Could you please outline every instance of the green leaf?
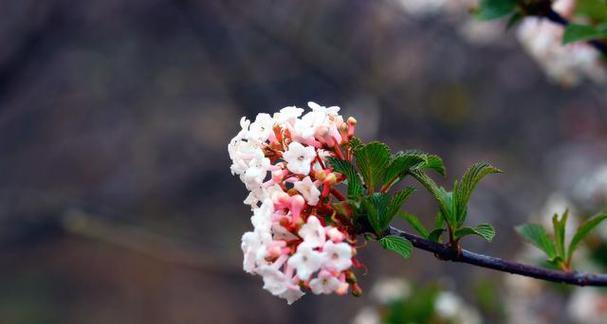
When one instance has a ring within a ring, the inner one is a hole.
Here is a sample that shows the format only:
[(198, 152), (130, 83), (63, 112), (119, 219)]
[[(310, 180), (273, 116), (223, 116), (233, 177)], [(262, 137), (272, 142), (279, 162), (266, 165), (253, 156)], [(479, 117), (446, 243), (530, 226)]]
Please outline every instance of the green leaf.
[(537, 224), (524, 224), (516, 227), (516, 231), (527, 240), (532, 244), (538, 248), (546, 253), (549, 259), (553, 259), (557, 256), (556, 253), (554, 243), (548, 236), (543, 227)]
[(428, 239), (432, 241), (437, 242), (439, 241), (440, 237), (446, 230), (443, 228), (436, 228), (429, 233), (428, 238)]
[(607, 22), (607, 3), (603, 0), (577, 0), (575, 7), (575, 16), (584, 16), (589, 18), (593, 21), (603, 22)]
[(516, 8), (517, 0), (481, 0), (480, 4), (475, 13), (476, 18), (480, 20), (490, 20), (500, 18), (509, 14), (513, 12)]
[(473, 191), (482, 178), (489, 174), (499, 173), (503, 172), (486, 162), (478, 162), (469, 168), (462, 177), (461, 182), (455, 181), (453, 195), (455, 217), (458, 225), (462, 225), (465, 220), (467, 212), (467, 205)]
[(443, 162), (441, 158), (435, 155), (428, 154), (419, 150), (408, 150), (403, 153), (409, 155), (416, 156), (424, 160), (414, 168), (421, 170), (433, 170), (443, 176), (446, 176), (446, 170)]
[(391, 186), (397, 183), (404, 178), (409, 171), (414, 167), (421, 163), (426, 161), (422, 156), (414, 154), (409, 154), (402, 152), (400, 152), (394, 155), (393, 155), (389, 164), (385, 171), (383, 182), (384, 186), (386, 185)]
[(399, 211), (401, 207), (404, 202), (416, 189), (412, 187), (407, 187), (394, 194), (387, 208), (387, 213), (386, 228), (393, 218)]
[(594, 27), (589, 25), (569, 24), (565, 29), (564, 35), (562, 40), (563, 44), (567, 44), (580, 41), (584, 41), (603, 38), (607, 38), (607, 28)]
[(375, 232), (375, 233), (379, 235), (386, 229), (389, 222), (389, 220), (386, 224), (387, 214), (387, 210), (391, 200), (389, 195), (384, 193), (374, 193), (363, 200), (363, 205), (366, 211), (369, 223)]
[(552, 219), (555, 239), (554, 238), (555, 245), (556, 255), (562, 259), (566, 259), (565, 250), (565, 229), (568, 217), (568, 211), (567, 209), (559, 220), (558, 214), (555, 214)]
[(335, 171), (342, 174), (346, 177), (347, 187), (347, 195), (349, 199), (357, 199), (361, 196), (364, 191), (363, 185), (359, 175), (354, 168), (352, 164), (347, 161), (339, 159), (333, 157), (329, 157), (328, 161)]
[(356, 137), (352, 137), (350, 140), (349, 145), (352, 150), (357, 150), (361, 145), (362, 147), (362, 143), (360, 139)]
[(409, 213), (403, 211), (399, 213), (399, 216), (406, 220), (415, 230), (416, 232), (422, 236), (422, 237), (427, 239), (430, 233), (428, 231), (417, 217)]
[(383, 182), (383, 178), (390, 159), (390, 150), (386, 145), (380, 142), (371, 142), (369, 143), (358, 147), (354, 151), (354, 155), (356, 159), (356, 163), (362, 175), (364, 181), (369, 193), (375, 191), (376, 186)]
[(568, 250), (568, 254), (567, 259), (570, 261), (574, 251), (582, 240), (597, 226), (607, 218), (607, 213), (601, 213), (590, 218), (580, 225), (570, 243)]
[(413, 246), (411, 242), (403, 237), (395, 236), (387, 236), (380, 239), (379, 242), (384, 249), (392, 251), (397, 253), (406, 259), (410, 257)]
[(463, 227), (456, 230), (454, 234), (456, 239), (459, 239), (469, 235), (477, 235), (483, 238), (488, 241), (490, 241), (494, 238), (495, 234), (495, 230), (492, 225), (488, 224), (481, 224), (474, 227)]
[(448, 225), (454, 224), (455, 219), (453, 211), (452, 196), (451, 192), (447, 192), (443, 187), (439, 187), (430, 177), (420, 170), (412, 170), (411, 175), (419, 182), (432, 194), (439, 204), (440, 211), (445, 218), (444, 218)]
[(436, 155), (426, 155), (426, 160), (422, 167), (425, 169), (430, 169), (435, 171), (441, 175), (446, 177), (446, 169), (445, 167), (442, 159)]
[(366, 210), (369, 222), (375, 233), (379, 235), (387, 229), (394, 216), (398, 213), (402, 204), (415, 189), (411, 187), (408, 187), (391, 196), (385, 193), (374, 193), (363, 200), (363, 205)]

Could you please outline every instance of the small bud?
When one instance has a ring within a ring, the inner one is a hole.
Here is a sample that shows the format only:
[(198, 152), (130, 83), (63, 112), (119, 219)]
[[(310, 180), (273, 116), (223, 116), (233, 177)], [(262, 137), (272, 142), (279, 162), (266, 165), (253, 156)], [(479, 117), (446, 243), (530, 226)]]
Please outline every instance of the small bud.
[(356, 283), (355, 283), (351, 285), (352, 289), (352, 295), (356, 297), (358, 297), (362, 296), (363, 292), (362, 288)]
[(347, 271), (345, 272), (346, 276), (346, 282), (353, 284), (353, 283), (357, 283), (357, 279), (355, 275), (352, 271)]
[(327, 174), (324, 170), (313, 170), (313, 176), (318, 180), (324, 180)]
[(326, 184), (331, 185), (335, 184), (337, 182), (337, 178), (335, 174), (336, 173), (330, 172), (326, 177), (323, 182)]

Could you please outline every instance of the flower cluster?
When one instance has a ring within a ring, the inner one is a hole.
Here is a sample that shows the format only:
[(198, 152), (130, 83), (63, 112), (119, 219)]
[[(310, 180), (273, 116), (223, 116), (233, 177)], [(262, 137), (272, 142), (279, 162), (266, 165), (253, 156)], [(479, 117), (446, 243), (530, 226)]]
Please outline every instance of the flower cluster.
[(354, 134), (356, 119), (350, 118), (345, 122), (339, 113), (340, 107), (325, 107), (309, 102), (310, 111), (304, 114), (304, 108), (286, 107), (273, 115), (259, 113), (252, 123), (243, 116), (240, 123), (242, 130), (229, 142), (228, 149), (232, 162), (231, 171), (240, 178), (250, 192), (244, 203), (250, 205), (253, 213), (251, 220), (254, 230), (242, 235), (243, 267), (246, 272), (262, 276), (265, 290), (292, 303), (309, 291), (315, 294), (345, 294), (351, 287), (353, 295), (361, 292), (350, 267), (357, 265), (354, 233), (351, 219), (337, 213), (333, 207), (333, 200), (342, 196), (334, 187), (344, 179), (343, 175), (334, 172), (326, 162), (327, 157), (344, 158), (344, 154), (350, 154), (347, 145)]
[[(517, 36), (524, 48), (538, 63), (550, 79), (568, 86), (575, 85), (586, 79), (599, 83), (606, 81), (605, 72), (605, 67), (601, 59), (600, 53), (586, 43), (576, 43), (562, 46), (562, 40), (564, 28), (544, 19), (533, 17), (526, 17), (518, 28)], [(558, 0), (553, 3), (553, 9), (563, 16), (572, 17), (577, 0)]]

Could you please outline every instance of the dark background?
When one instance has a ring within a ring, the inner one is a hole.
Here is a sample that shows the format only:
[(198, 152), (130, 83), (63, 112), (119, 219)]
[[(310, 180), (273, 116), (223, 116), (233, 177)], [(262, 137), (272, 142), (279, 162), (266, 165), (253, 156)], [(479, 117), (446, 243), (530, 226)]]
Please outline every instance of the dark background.
[[(241, 269), (240, 235), (250, 227), (245, 187), (229, 173), (227, 142), (237, 133), (239, 117), (274, 111), (288, 105), (304, 106), (308, 100), (342, 107), (342, 113), (358, 118), (360, 137), (385, 141), (396, 149), (417, 148), (443, 156), (452, 182), (471, 162), (487, 159), (507, 173), (485, 181), (472, 200), (470, 223), (491, 222), (499, 229), (493, 245), (469, 238), (467, 248), (511, 258), (522, 245), (512, 229), (539, 209), (550, 192), (567, 188), (575, 178), (606, 158), (607, 94), (603, 86), (588, 84), (566, 89), (547, 81), (537, 65), (522, 50), (510, 31), (491, 45), (475, 46), (463, 40), (453, 28), (454, 21), (443, 16), (422, 18), (408, 17), (394, 1), (337, 0), (277, 1), (133, 0), (78, 1), (58, 0), (0, 1), (0, 323), (345, 323), (370, 297), (307, 296), (292, 306), (262, 290), (260, 278), (247, 275)], [(359, 251), (370, 272), (360, 280), (367, 291), (378, 276), (399, 275), (419, 283), (440, 280), (463, 296), (470, 296), (469, 283), (478, 280), (502, 280), (502, 276), (490, 271), (440, 262), (420, 250), (406, 263), (372, 245)], [(430, 223), (435, 206), (422, 190), (406, 206)]]

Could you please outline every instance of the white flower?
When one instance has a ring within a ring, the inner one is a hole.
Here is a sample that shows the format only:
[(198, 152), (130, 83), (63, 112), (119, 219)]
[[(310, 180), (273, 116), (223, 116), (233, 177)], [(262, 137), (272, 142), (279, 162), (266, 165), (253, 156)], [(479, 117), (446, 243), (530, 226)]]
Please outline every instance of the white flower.
[(327, 226), (325, 229), (326, 234), (329, 239), (336, 243), (343, 241), (345, 238), (345, 234), (341, 231), (335, 227), (331, 226)]
[(298, 118), (302, 115), (304, 109), (292, 106), (282, 108), (279, 112), (274, 114), (274, 119), (278, 124), (282, 125), (286, 125), (293, 126)]
[(322, 225), (317, 217), (313, 215), (310, 215), (307, 220), (307, 223), (302, 226), (298, 232), (299, 236), (303, 238), (306, 245), (313, 247), (319, 247), (324, 245), (326, 239), (325, 235), (325, 231)]
[(301, 298), (305, 293), (301, 291), (300, 287), (296, 285), (292, 284), (288, 285), (286, 290), (278, 296), (280, 297), (287, 300), (287, 304), (290, 305), (294, 302)]
[(326, 115), (328, 114), (337, 115), (340, 109), (341, 108), (337, 106), (325, 107), (320, 105), (312, 101), (310, 101), (309, 103), (308, 101), (308, 105), (312, 110), (313, 112), (320, 113)]
[(253, 142), (242, 141), (241, 139), (235, 137), (228, 146), (229, 155), (232, 161), (231, 170), (232, 174), (243, 174), (248, 168), (251, 160), (256, 159), (263, 159), (264, 157), (263, 151), (259, 145)]
[(263, 277), (264, 284), (263, 289), (268, 291), (274, 295), (280, 295), (286, 291), (290, 282), (289, 278), (282, 272), (273, 266), (264, 266), (259, 269), (258, 273)]
[(251, 222), (256, 230), (257, 229), (269, 231), (271, 227), (272, 221), (271, 219), (274, 212), (274, 204), (270, 199), (266, 199), (259, 208), (253, 209), (253, 215), (251, 218)]
[(241, 246), (244, 255), (243, 264), (243, 270), (249, 273), (254, 273), (258, 265), (259, 261), (263, 260), (265, 256), (266, 252), (266, 245), (272, 241), (271, 235), (269, 232), (265, 232), (258, 230), (252, 232), (247, 232), (243, 234), (241, 241), (242, 241)]
[(323, 266), (329, 269), (333, 269), (338, 271), (342, 271), (347, 269), (351, 267), (352, 263), (351, 259), (352, 257), (352, 249), (350, 245), (346, 243), (339, 243), (335, 244), (334, 242), (329, 240), (325, 244), (323, 248), (323, 253), (325, 261)]
[(293, 142), (288, 145), (288, 150), (283, 153), (283, 158), (287, 163), (287, 169), (295, 174), (308, 175), (310, 171), (310, 166), (316, 155), (314, 147), (309, 146), (305, 146), (297, 142)]
[(275, 123), (274, 119), (270, 115), (266, 113), (259, 113), (256, 117), (255, 121), (250, 124), (249, 131), (247, 135), (247, 139), (256, 141), (261, 142), (265, 142), (269, 138), (273, 131), (273, 127)]
[(270, 166), (270, 160), (264, 157), (262, 158), (256, 158), (250, 161), (248, 167), (245, 172), (241, 176), (241, 180), (244, 182), (247, 189), (252, 190), (259, 187), (264, 181), (268, 174)]
[(304, 281), (309, 279), (309, 278), (314, 272), (318, 270), (323, 263), (324, 259), (323, 255), (320, 252), (316, 251), (310, 246), (302, 243), (297, 247), (297, 252), (290, 257), (288, 261), (288, 265), (296, 269), (297, 273), (297, 277)]
[(340, 281), (328, 271), (324, 270), (319, 272), (317, 278), (311, 280), (309, 284), (311, 289), (314, 294), (329, 294), (335, 291), (340, 285)]
[[(536, 17), (528, 17), (523, 20), (518, 29), (517, 36), (525, 49), (538, 63), (542, 68), (547, 76), (552, 80), (568, 86), (576, 85), (586, 78), (599, 83), (607, 80), (604, 64), (601, 63), (600, 53), (587, 44), (581, 43), (563, 45), (561, 40), (564, 31), (563, 27)], [(554, 8), (558, 10), (560, 0), (554, 3)]]
[(294, 182), (294, 187), (305, 199), (309, 205), (314, 206), (319, 202), (320, 192), (313, 182), (309, 176), (307, 176), (300, 181)]

